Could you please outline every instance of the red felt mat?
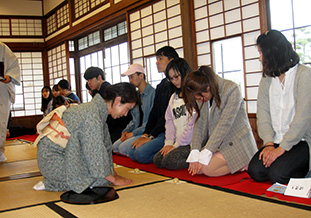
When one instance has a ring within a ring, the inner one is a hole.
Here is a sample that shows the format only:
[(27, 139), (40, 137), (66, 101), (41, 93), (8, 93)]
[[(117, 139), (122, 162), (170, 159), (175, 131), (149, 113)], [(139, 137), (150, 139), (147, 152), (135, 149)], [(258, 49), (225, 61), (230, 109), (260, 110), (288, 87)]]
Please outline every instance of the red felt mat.
[(36, 134), (34, 135), (26, 135), (15, 137), (5, 139), (8, 140), (13, 140), (18, 139), (27, 141), (34, 142), (36, 140), (37, 136)]
[(132, 168), (138, 168), (138, 169), (165, 176), (174, 178), (178, 178), (182, 180), (191, 181), (195, 183), (203, 184), (213, 186), (218, 186), (222, 188), (228, 189), (259, 196), (264, 194), (269, 197), (274, 196), (281, 200), (291, 202), (296, 202), (308, 205), (311, 205), (311, 199), (292, 197), (282, 195), (267, 191), (266, 190), (273, 184), (270, 182), (264, 182), (260, 183), (256, 182), (250, 178), (247, 172), (236, 173), (232, 175), (228, 175), (219, 177), (208, 177), (203, 175), (199, 175), (191, 176), (187, 171), (187, 169), (175, 170), (160, 169), (156, 167), (153, 163), (147, 164), (142, 164), (133, 161), (129, 158), (124, 156), (117, 155), (113, 155), (114, 163), (124, 166)]
[(198, 175), (192, 176), (188, 173), (187, 169), (176, 170), (160, 169), (156, 167), (153, 163), (145, 164), (141, 164), (137, 162), (132, 161), (130, 158), (123, 156), (117, 155), (113, 155), (113, 158), (114, 162), (120, 165), (132, 168), (138, 168), (138, 169), (169, 177), (175, 178), (175, 177), (180, 179), (182, 180), (191, 181), (197, 183), (210, 185), (215, 186), (223, 186), (228, 185), (235, 184), (239, 182), (244, 179), (249, 178), (249, 176), (246, 172), (233, 174), (234, 175), (228, 175), (220, 177), (209, 177), (202, 175)]

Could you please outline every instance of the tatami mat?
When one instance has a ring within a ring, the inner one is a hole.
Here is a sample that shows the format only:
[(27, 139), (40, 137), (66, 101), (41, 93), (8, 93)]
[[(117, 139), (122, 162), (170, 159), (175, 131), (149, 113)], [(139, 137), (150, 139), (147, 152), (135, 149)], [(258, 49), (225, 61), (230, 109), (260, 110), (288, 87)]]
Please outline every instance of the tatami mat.
[(13, 145), (5, 146), (5, 155), (7, 158), (7, 162), (11, 162), (25, 160), (36, 159), (37, 152), (37, 148), (32, 145), (33, 144), (27, 143), (20, 143)]
[(54, 218), (63, 217), (61, 216), (46, 206), (45, 205), (41, 205), (39, 206), (34, 206), (29, 208), (25, 208), (18, 210), (14, 210), (1, 213), (0, 214), (0, 218)]
[(53, 201), (60, 199), (61, 192), (57, 192), (37, 191), (33, 190), (33, 186), (38, 182), (43, 180), (43, 176), (39, 177), (36, 177), (24, 179), (20, 179), (16, 180), (0, 182), (0, 211), (32, 205)]
[(73, 205), (60, 202), (56, 204), (78, 217), (86, 217), (90, 218), (95, 217), (125, 218), (142, 217), (154, 218), (163, 217), (177, 218), (202, 217), (211, 217), (215, 218), (234, 217), (244, 218), (255, 217), (265, 218), (278, 217), (289, 217), (293, 218), (310, 217), (310, 212), (281, 205), (235, 195), (188, 183), (178, 184), (163, 182), (151, 185), (118, 191), (119, 199), (101, 204), (93, 205)]
[[(61, 202), (60, 199), (61, 192), (35, 191), (32, 187), (44, 178), (39, 173), (36, 160), (36, 149), (28, 143), (22, 143), (19, 141), (12, 141), (6, 144), (6, 149), (5, 153), (9, 161), (0, 165), (0, 203), (0, 218), (3, 217), (63, 217), (59, 214), (66, 213), (65, 217), (119, 217), (125, 218), (130, 217), (173, 217), (241, 217), (258, 217), (262, 218), (269, 217), (310, 217), (310, 211), (305, 210), (265, 201), (229, 193), (189, 183), (180, 184), (168, 183), (171, 178), (151, 173), (139, 171), (135, 173), (134, 169), (116, 165), (115, 169), (118, 175), (132, 179), (135, 182), (125, 187), (115, 187), (120, 197), (118, 200), (95, 205), (72, 205)], [(21, 179), (18, 175), (29, 175), (28, 178)]]
[(23, 174), (28, 173), (39, 172), (39, 170), (37, 164), (37, 160), (35, 159), (31, 159), (33, 160), (29, 160), (14, 162), (10, 162), (2, 163), (0, 169), (0, 178), (10, 176)]
[(6, 141), (5, 146), (18, 145), (24, 144), (24, 142), (16, 139), (17, 140), (10, 140)]
[[(42, 176), (38, 177), (34, 177), (32, 178), (15, 180), (0, 182), (0, 211), (15, 208), (27, 206), (47, 202), (60, 200), (60, 196), (63, 192), (59, 192), (37, 191), (33, 190), (33, 186), (38, 182), (43, 180)], [(116, 171), (119, 175), (135, 180), (132, 184), (125, 187), (137, 186), (142, 185), (147, 183), (151, 183), (170, 179), (171, 178), (160, 176), (155, 174), (147, 173), (140, 172), (140, 174), (132, 173), (133, 169), (122, 167), (117, 167)], [(121, 185), (114, 188), (123, 188)]]
[(131, 179), (134, 181), (132, 184), (125, 186), (117, 186), (113, 188), (118, 189), (120, 189), (126, 187), (128, 187), (137, 186), (145, 184), (150, 183), (167, 180), (172, 179), (170, 178), (155, 174), (142, 171), (135, 173), (133, 169), (121, 166), (116, 168), (115, 169), (118, 175)]

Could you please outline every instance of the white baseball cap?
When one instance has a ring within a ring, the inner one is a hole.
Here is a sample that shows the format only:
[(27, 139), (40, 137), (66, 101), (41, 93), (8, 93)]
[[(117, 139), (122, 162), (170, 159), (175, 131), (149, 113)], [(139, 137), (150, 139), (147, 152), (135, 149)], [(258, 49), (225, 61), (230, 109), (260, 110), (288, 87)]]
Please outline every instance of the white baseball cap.
[(135, 63), (133, 64), (131, 64), (128, 69), (127, 71), (120, 75), (124, 76), (128, 76), (133, 74), (137, 72), (145, 74), (145, 70), (143, 66), (139, 64)]

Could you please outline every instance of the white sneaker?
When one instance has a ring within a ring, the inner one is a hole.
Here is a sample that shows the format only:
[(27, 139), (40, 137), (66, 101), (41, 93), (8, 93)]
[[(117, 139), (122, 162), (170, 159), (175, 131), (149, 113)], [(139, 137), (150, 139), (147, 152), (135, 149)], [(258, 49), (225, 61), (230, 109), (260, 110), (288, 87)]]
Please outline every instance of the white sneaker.
[(8, 160), (7, 159), (4, 154), (5, 153), (1, 153), (0, 156), (0, 162), (4, 162)]
[(41, 181), (39, 182), (34, 186), (33, 187), (34, 190), (40, 191), (45, 190), (45, 186), (43, 182)]

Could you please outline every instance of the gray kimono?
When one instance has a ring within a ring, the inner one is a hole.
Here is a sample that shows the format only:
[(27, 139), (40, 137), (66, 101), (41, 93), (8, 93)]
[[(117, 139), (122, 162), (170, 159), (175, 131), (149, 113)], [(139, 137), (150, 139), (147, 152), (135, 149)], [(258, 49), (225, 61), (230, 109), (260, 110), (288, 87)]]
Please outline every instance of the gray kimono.
[(108, 114), (107, 106), (103, 98), (98, 93), (91, 102), (71, 107), (64, 112), (62, 119), (71, 135), (65, 149), (54, 143), (46, 137), (42, 138), (38, 144), (37, 158), (40, 171), (44, 177), (44, 184), (47, 191), (61, 191), (72, 190), (79, 193), (91, 186), (109, 185), (111, 183), (104, 178), (113, 173), (112, 146), (106, 122)]

